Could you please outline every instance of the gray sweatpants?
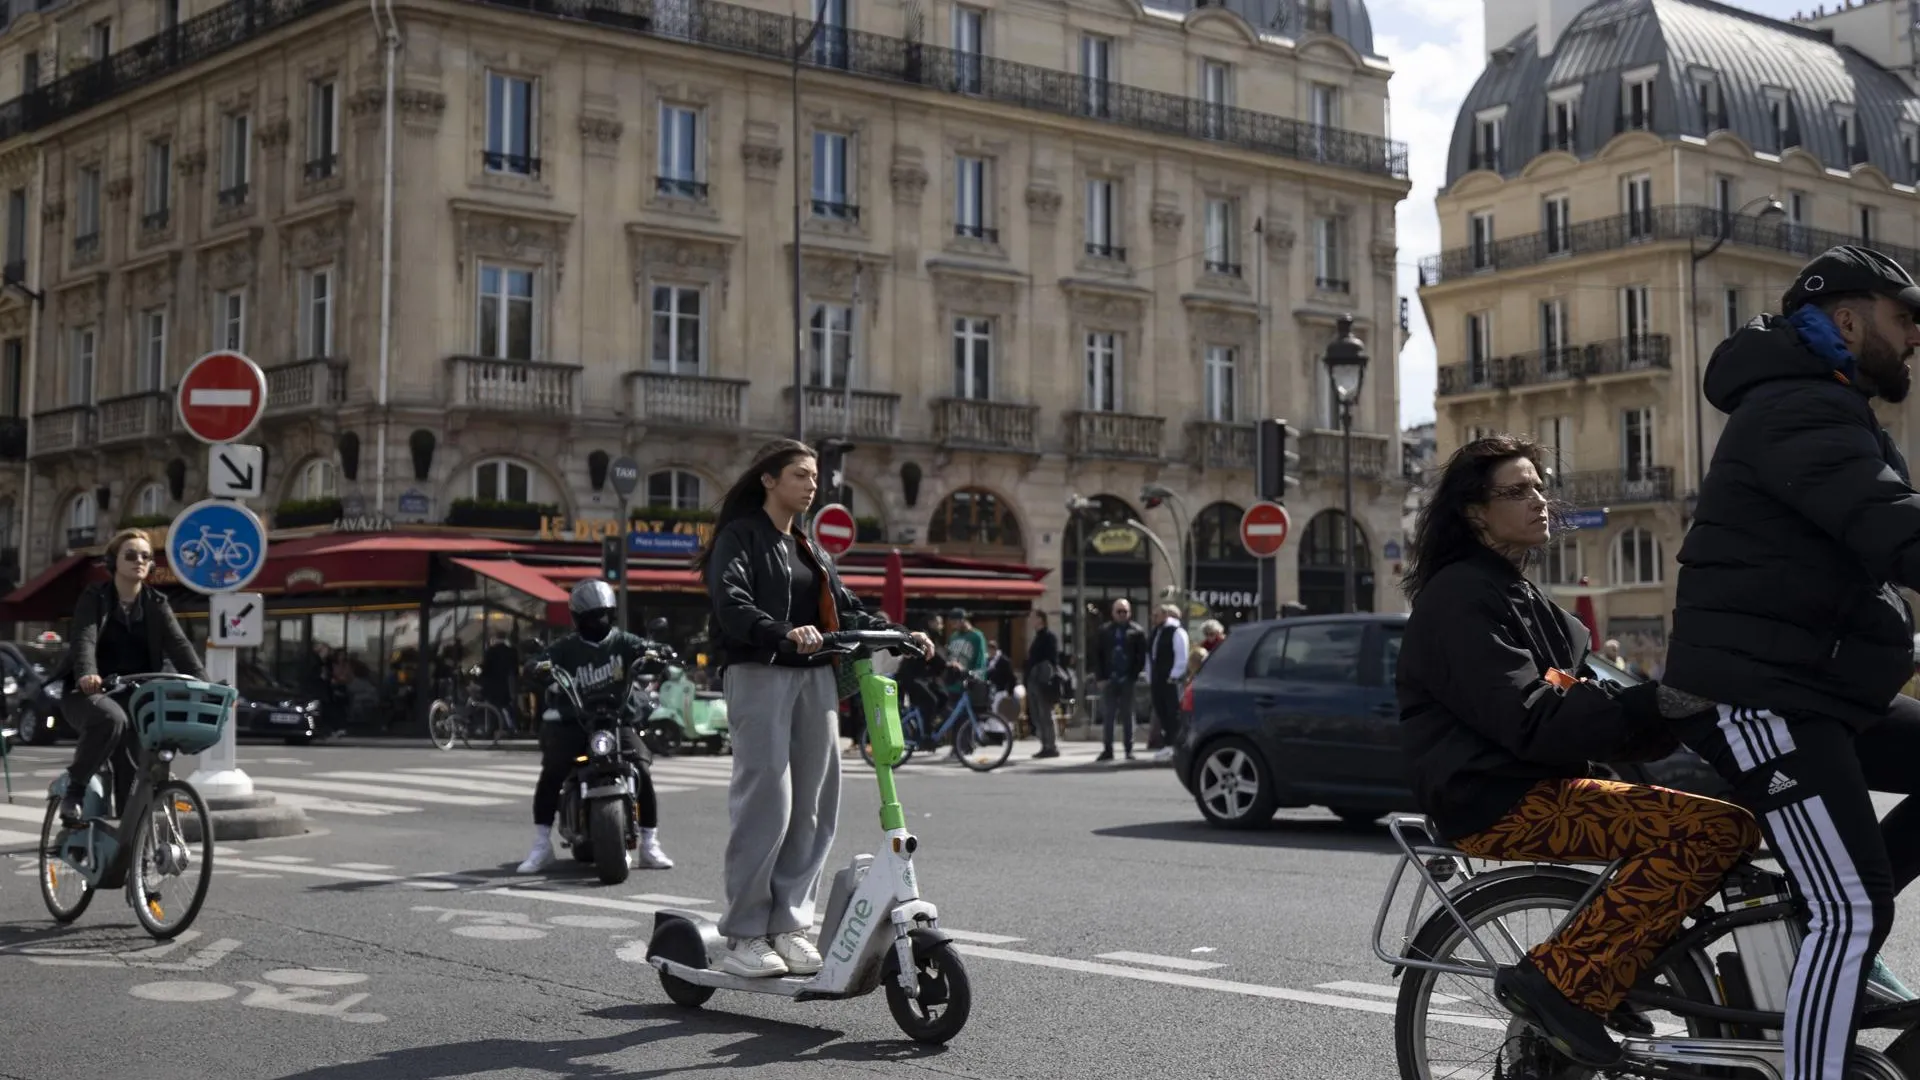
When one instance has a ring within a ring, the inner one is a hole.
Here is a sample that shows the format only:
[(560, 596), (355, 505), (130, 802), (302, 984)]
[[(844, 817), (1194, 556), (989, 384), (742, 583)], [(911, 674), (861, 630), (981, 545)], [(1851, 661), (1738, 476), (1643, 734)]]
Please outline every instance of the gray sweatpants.
[(729, 808), (731, 831), (725, 855), (724, 884), (728, 908), (718, 928), (725, 937), (745, 939), (812, 928), (817, 887), (835, 835), (841, 788), (836, 679), (832, 667), (790, 668), (744, 662), (727, 666), (723, 680), (733, 747)]

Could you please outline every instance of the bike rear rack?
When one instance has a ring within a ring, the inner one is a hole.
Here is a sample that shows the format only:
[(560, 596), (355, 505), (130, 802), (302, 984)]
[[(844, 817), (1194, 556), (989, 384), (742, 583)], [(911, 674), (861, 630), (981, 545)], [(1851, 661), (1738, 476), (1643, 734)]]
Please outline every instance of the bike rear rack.
[[(1477, 888), (1476, 879), (1527, 872), (1518, 866), (1511, 871), (1476, 872), (1472, 865), (1474, 857), (1439, 842), (1430, 820), (1422, 814), (1390, 814), (1386, 828), (1401, 853), (1374, 921), (1371, 944), (1376, 957), (1389, 965), (1454, 974), (1472, 978), (1492, 978), (1500, 964), (1454, 905), (1460, 887), (1450, 894), (1441, 883), (1459, 873), (1466, 888)], [(1485, 961), (1484, 966), (1473, 962), (1453, 963), (1411, 955), (1414, 937), (1436, 910), (1444, 910), (1472, 943)], [(1387, 921), (1409, 866), (1413, 867), (1419, 878), (1397, 950), (1390, 952), (1383, 942)], [(1621, 860), (1606, 863), (1592, 862), (1533, 863), (1529, 866), (1604, 865), (1604, 869), (1582, 897), (1553, 928), (1556, 934), (1574, 914), (1585, 908), (1612, 877)], [(1429, 890), (1436, 902), (1431, 909), (1422, 904)], [(1509, 937), (1507, 943), (1522, 955), (1526, 950)], [(1446, 867), (1444, 878), (1436, 875), (1438, 867)], [(1424, 843), (1409, 835), (1417, 830)]]

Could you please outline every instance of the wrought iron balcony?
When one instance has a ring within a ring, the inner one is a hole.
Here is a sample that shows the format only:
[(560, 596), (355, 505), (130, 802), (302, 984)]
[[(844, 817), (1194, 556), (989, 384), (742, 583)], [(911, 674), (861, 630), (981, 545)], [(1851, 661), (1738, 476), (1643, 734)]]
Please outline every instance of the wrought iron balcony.
[(701, 202), (707, 201), (709, 193), (709, 185), (705, 182), (690, 178), (663, 176), (656, 176), (656, 193), (666, 196)]
[(1633, 338), (1621, 338), (1575, 346), (1568, 346), (1440, 366), (1438, 371), (1437, 396), (1444, 397), (1558, 383), (1571, 380), (1640, 372), (1665, 372), (1671, 369), (1670, 338), (1662, 333)]
[(523, 417), (572, 417), (580, 411), (576, 389), (581, 366), (575, 365), (481, 358), (470, 356), (450, 357), (453, 373), (452, 408), (482, 412), (511, 414)]
[(1097, 258), (1103, 258), (1121, 262), (1126, 262), (1127, 250), (1124, 246), (1120, 246), (1100, 243), (1086, 242), (1084, 246), (1087, 255)]
[[(893, 439), (898, 437), (899, 394), (855, 389), (850, 392), (839, 388), (807, 386), (805, 402), (808, 431), (824, 434), (842, 433), (872, 439)], [(791, 407), (793, 388), (789, 385), (782, 394)]]
[(933, 401), (935, 441), (945, 448), (1032, 452), (1037, 450), (1037, 424), (1038, 406), (979, 399), (945, 398)]
[(302, 360), (266, 369), (268, 389), (267, 415), (278, 416), (337, 408), (346, 401), (347, 360), (335, 357)]
[(60, 408), (34, 414), (30, 455), (36, 458), (48, 455), (73, 452), (94, 445), (95, 411), (91, 406), (80, 405)]
[(1673, 468), (1668, 466), (1646, 466), (1635, 469), (1616, 469), (1570, 473), (1556, 485), (1552, 495), (1555, 500), (1574, 508), (1593, 509), (1624, 505), (1670, 502), (1674, 497)]
[(305, 161), (304, 177), (307, 182), (315, 182), (332, 178), (336, 173), (339, 161), (338, 152), (329, 152)]
[(1316, 289), (1321, 292), (1345, 294), (1351, 292), (1351, 283), (1345, 279), (1326, 277), (1316, 277), (1315, 282)]
[(999, 243), (999, 232), (998, 228), (979, 225), (957, 224), (953, 227), (956, 237), (969, 238), (995, 244)]
[(484, 168), (488, 171), (537, 178), (541, 176), (541, 159), (535, 156), (513, 154), (483, 150), (481, 156)]
[(152, 232), (166, 229), (170, 222), (171, 218), (170, 208), (162, 208), (144, 213), (141, 220), (143, 231)]
[(74, 262), (78, 264), (90, 263), (101, 256), (101, 234), (97, 229), (84, 234), (77, 234), (73, 239)]
[(841, 221), (857, 222), (861, 219), (859, 206), (845, 202), (816, 198), (811, 199), (811, 213), (813, 217)]
[(163, 391), (148, 391), (99, 401), (97, 408), (97, 441), (101, 446), (163, 437), (172, 430), (174, 417), (173, 396)]
[(1240, 263), (1209, 259), (1204, 261), (1204, 269), (1207, 273), (1233, 277), (1241, 277), (1244, 269)]
[(1187, 425), (1188, 460), (1195, 468), (1216, 468), (1253, 469), (1256, 461), (1257, 435), (1254, 424), (1216, 421), (1195, 421)]
[(1164, 456), (1163, 443), (1164, 417), (1096, 411), (1069, 411), (1064, 417), (1067, 423), (1069, 451), (1075, 457), (1096, 457), (1141, 460), (1159, 460)]
[(217, 198), (219, 205), (224, 208), (243, 206), (248, 200), (250, 188), (248, 183), (240, 182), (230, 187), (219, 190)]
[[(1352, 459), (1353, 475), (1357, 478), (1375, 480), (1401, 476), (1402, 464), (1397, 440), (1384, 435), (1353, 432)], [(1345, 461), (1342, 432), (1320, 429), (1301, 434), (1298, 447), (1302, 475), (1338, 478), (1344, 475)]]
[[(1837, 245), (1862, 243), (1856, 235), (1761, 219), (1758, 215), (1738, 216), (1706, 206), (1680, 205), (1651, 208), (1575, 224), (1554, 233), (1543, 231), (1514, 236), (1477, 249), (1471, 244), (1420, 260), (1421, 285), (1428, 286), (1476, 275), (1535, 266), (1555, 258), (1595, 254), (1660, 241), (1698, 241), (1703, 248), (1724, 234), (1728, 244), (1771, 250), (1803, 260)], [(1877, 241), (1872, 246), (1907, 266), (1920, 259), (1920, 250)]]
[(630, 414), (634, 420), (662, 427), (676, 427), (697, 430), (728, 430), (744, 427), (747, 415), (747, 380), (651, 371), (638, 371), (627, 373)]

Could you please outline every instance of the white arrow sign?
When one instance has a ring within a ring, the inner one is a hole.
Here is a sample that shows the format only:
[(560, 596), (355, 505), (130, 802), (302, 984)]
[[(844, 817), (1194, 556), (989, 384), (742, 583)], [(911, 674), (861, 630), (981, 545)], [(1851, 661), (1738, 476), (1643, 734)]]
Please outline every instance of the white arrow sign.
[(258, 647), (264, 643), (264, 599), (260, 593), (238, 592), (210, 595), (209, 600), (209, 644), (228, 649)]
[(264, 455), (261, 447), (247, 444), (217, 444), (209, 447), (208, 490), (212, 498), (257, 499), (262, 495), (264, 475)]

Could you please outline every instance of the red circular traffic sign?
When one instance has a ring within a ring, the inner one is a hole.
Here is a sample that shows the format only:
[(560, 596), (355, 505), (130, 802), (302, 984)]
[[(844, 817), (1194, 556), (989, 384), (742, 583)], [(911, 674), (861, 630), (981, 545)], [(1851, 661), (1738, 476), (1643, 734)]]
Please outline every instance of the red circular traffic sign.
[(837, 557), (851, 548), (855, 541), (857, 527), (853, 516), (846, 506), (839, 504), (829, 504), (820, 509), (814, 519), (812, 530), (815, 541), (830, 555)]
[(208, 444), (231, 443), (246, 435), (258, 421), (267, 402), (267, 383), (262, 369), (242, 353), (222, 350), (209, 353), (198, 359), (183, 376), (177, 392), (177, 409), (182, 423), (194, 437)]
[(1273, 557), (1283, 548), (1290, 531), (1290, 518), (1285, 508), (1274, 502), (1264, 501), (1255, 503), (1244, 512), (1239, 528), (1240, 539), (1249, 553), (1259, 558)]

